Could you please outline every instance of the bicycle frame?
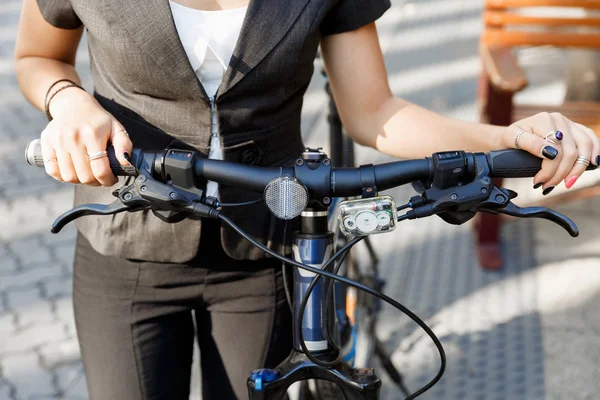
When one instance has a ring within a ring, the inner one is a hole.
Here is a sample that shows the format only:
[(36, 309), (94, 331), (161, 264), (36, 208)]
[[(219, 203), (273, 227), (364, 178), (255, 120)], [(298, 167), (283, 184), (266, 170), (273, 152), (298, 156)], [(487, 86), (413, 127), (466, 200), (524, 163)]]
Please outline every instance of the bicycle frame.
[[(301, 301), (315, 274), (294, 268), (294, 348), (288, 358), (275, 369), (261, 369), (253, 371), (247, 382), (250, 400), (279, 400), (284, 396), (288, 388), (295, 382), (310, 379), (320, 379), (330, 381), (338, 385), (347, 400), (377, 400), (382, 383), (371, 368), (353, 368), (342, 360), (337, 366), (328, 368), (316, 364), (309, 360), (300, 348), (296, 323)], [(327, 228), (328, 210), (308, 209), (301, 214), (301, 230), (294, 235), (293, 251), (295, 260), (316, 267), (322, 267), (331, 256), (333, 251), (333, 233)], [(320, 278), (310, 296), (302, 322), (302, 330), (306, 345), (311, 352), (327, 361), (336, 358), (336, 351), (328, 347), (328, 343), (325, 335), (327, 310), (326, 293), (328, 280)]]

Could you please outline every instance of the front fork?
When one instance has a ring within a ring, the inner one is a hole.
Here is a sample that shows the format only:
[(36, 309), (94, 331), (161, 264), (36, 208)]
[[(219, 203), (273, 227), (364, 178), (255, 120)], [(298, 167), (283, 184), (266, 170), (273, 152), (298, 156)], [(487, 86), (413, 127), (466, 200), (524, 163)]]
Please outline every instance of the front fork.
[[(309, 360), (301, 350), (296, 324), (302, 299), (315, 274), (295, 267), (294, 274), (294, 294), (293, 315), (294, 348), (289, 357), (274, 369), (259, 369), (252, 372), (247, 382), (249, 396), (249, 400), (279, 400), (283, 398), (288, 388), (295, 382), (310, 379), (326, 380), (337, 384), (347, 400), (378, 400), (381, 382), (372, 368), (353, 368), (343, 361), (334, 367), (326, 367), (316, 364)], [(316, 284), (309, 298), (302, 321), (302, 333), (308, 350), (316, 356), (325, 361), (331, 361), (337, 356), (336, 351), (329, 347), (326, 334), (327, 314), (327, 292), (328, 280), (321, 278)], [(332, 255), (333, 245), (333, 234), (329, 232), (325, 234), (313, 233), (306, 234), (298, 233), (294, 236), (294, 260), (320, 269)], [(335, 306), (330, 304), (331, 309)]]

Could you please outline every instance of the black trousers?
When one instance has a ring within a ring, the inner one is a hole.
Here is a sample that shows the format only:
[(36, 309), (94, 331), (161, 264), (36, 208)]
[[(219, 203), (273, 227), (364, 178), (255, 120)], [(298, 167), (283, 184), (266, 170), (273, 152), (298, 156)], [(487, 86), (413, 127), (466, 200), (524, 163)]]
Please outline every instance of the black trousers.
[(87, 240), (80, 235), (77, 240), (74, 273), (74, 307), (76, 324), (91, 400), (176, 400), (189, 398), (195, 320), (201, 360), (203, 400), (247, 399), (246, 381), (252, 369), (276, 366), (288, 355), (292, 348), (291, 316), (286, 302), (280, 263), (271, 259), (252, 262), (240, 262), (228, 258), (221, 248), (216, 224), (204, 224), (199, 257), (187, 264), (150, 263), (104, 256), (95, 252)]

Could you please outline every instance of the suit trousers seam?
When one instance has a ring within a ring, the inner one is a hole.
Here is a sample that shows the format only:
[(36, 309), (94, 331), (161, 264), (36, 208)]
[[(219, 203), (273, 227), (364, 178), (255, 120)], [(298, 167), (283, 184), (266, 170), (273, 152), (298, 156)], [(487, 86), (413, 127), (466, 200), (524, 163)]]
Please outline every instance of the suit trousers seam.
[(145, 395), (142, 380), (140, 363), (139, 359), (138, 348), (135, 334), (134, 333), (134, 328), (133, 317), (134, 311), (135, 299), (139, 285), (139, 281), (141, 272), (141, 267), (137, 269), (137, 274), (134, 288), (133, 289), (130, 308), (129, 323), (132, 348), (136, 370), (136, 375), (137, 377), (139, 390), (141, 399), (146, 399)]
[(263, 345), (263, 353), (260, 368), (265, 368), (267, 360), (273, 335), (273, 331), (276, 317), (277, 309), (277, 290), (275, 269), (273, 267), (270, 271), (271, 279), (273, 294), (273, 300), (271, 314), (269, 329), (267, 331), (266, 340)]

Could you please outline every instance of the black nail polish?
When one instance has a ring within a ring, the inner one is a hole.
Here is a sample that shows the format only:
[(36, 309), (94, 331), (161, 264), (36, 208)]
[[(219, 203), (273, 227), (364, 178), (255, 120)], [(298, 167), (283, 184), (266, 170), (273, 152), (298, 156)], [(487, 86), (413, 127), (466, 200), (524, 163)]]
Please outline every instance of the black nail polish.
[(597, 155), (595, 159), (595, 162), (596, 166), (600, 166), (600, 155)]
[(544, 196), (549, 194), (553, 191), (555, 187), (552, 186), (547, 188), (543, 191), (543, 194)]
[(544, 182), (541, 182), (536, 184), (532, 187), (535, 189), (537, 189), (541, 187), (542, 185), (543, 187)]
[(551, 160), (553, 160), (557, 157), (558, 153), (558, 150), (555, 148), (551, 146), (547, 146), (542, 149), (542, 155), (547, 158)]
[(124, 152), (123, 154), (126, 160), (129, 161), (130, 161), (130, 156), (128, 152)]

